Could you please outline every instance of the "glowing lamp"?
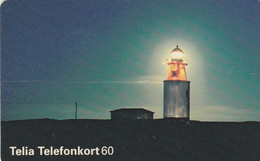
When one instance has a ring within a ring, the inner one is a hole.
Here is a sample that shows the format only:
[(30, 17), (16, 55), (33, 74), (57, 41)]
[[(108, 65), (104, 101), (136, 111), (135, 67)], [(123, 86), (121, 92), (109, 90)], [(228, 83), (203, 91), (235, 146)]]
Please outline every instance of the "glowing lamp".
[(174, 59), (183, 59), (183, 53), (179, 52), (172, 52), (171, 54), (171, 58)]
[(183, 59), (183, 52), (180, 48), (179, 49), (177, 44), (176, 48), (171, 51), (171, 59), (175, 60), (174, 59), (180, 60), (178, 59)]

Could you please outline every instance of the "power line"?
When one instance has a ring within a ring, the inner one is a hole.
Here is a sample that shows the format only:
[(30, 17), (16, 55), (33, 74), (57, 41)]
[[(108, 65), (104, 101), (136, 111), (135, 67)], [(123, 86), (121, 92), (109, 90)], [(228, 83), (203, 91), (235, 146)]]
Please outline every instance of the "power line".
[(154, 81), (145, 80), (135, 81), (86, 81), (82, 82), (78, 81), (35, 81), (25, 80), (21, 80), (9, 81), (5, 80), (1, 82), (4, 83), (48, 83), (65, 84), (158, 84), (159, 82), (159, 84), (162, 82)]
[(1, 101), (2, 104), (60, 104), (67, 105), (72, 103), (60, 102), (29, 102), (15, 101)]

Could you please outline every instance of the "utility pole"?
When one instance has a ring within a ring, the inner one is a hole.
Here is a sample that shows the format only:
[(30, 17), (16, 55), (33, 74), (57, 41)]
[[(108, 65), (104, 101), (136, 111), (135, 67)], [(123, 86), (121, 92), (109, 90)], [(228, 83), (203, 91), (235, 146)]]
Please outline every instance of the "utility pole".
[(77, 102), (74, 104), (76, 105), (75, 112), (75, 119), (77, 119)]

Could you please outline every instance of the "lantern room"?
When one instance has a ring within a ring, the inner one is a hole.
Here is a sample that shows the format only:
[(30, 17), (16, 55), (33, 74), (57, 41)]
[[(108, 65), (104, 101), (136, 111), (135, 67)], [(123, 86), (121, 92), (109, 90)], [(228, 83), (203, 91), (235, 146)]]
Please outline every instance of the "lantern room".
[(177, 44), (176, 48), (171, 51), (170, 56), (170, 61), (168, 61), (165, 63), (169, 66), (168, 69), (167, 80), (185, 81), (187, 81), (186, 70), (185, 71), (185, 66), (188, 65), (184, 60), (184, 52), (180, 49), (178, 45)]

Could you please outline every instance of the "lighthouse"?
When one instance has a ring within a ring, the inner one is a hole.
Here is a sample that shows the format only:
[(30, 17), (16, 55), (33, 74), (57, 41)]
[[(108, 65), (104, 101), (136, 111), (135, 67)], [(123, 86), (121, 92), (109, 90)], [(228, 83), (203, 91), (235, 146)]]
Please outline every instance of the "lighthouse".
[(164, 107), (164, 118), (178, 118), (189, 119), (190, 115), (189, 116), (190, 108), (190, 81), (187, 81), (185, 66), (188, 65), (185, 61), (183, 55), (184, 57), (184, 52), (180, 49), (178, 45), (177, 45), (175, 49), (173, 49), (170, 53), (170, 60), (165, 63), (169, 66), (168, 67), (167, 79), (163, 81), (164, 83), (164, 103), (163, 101)]

